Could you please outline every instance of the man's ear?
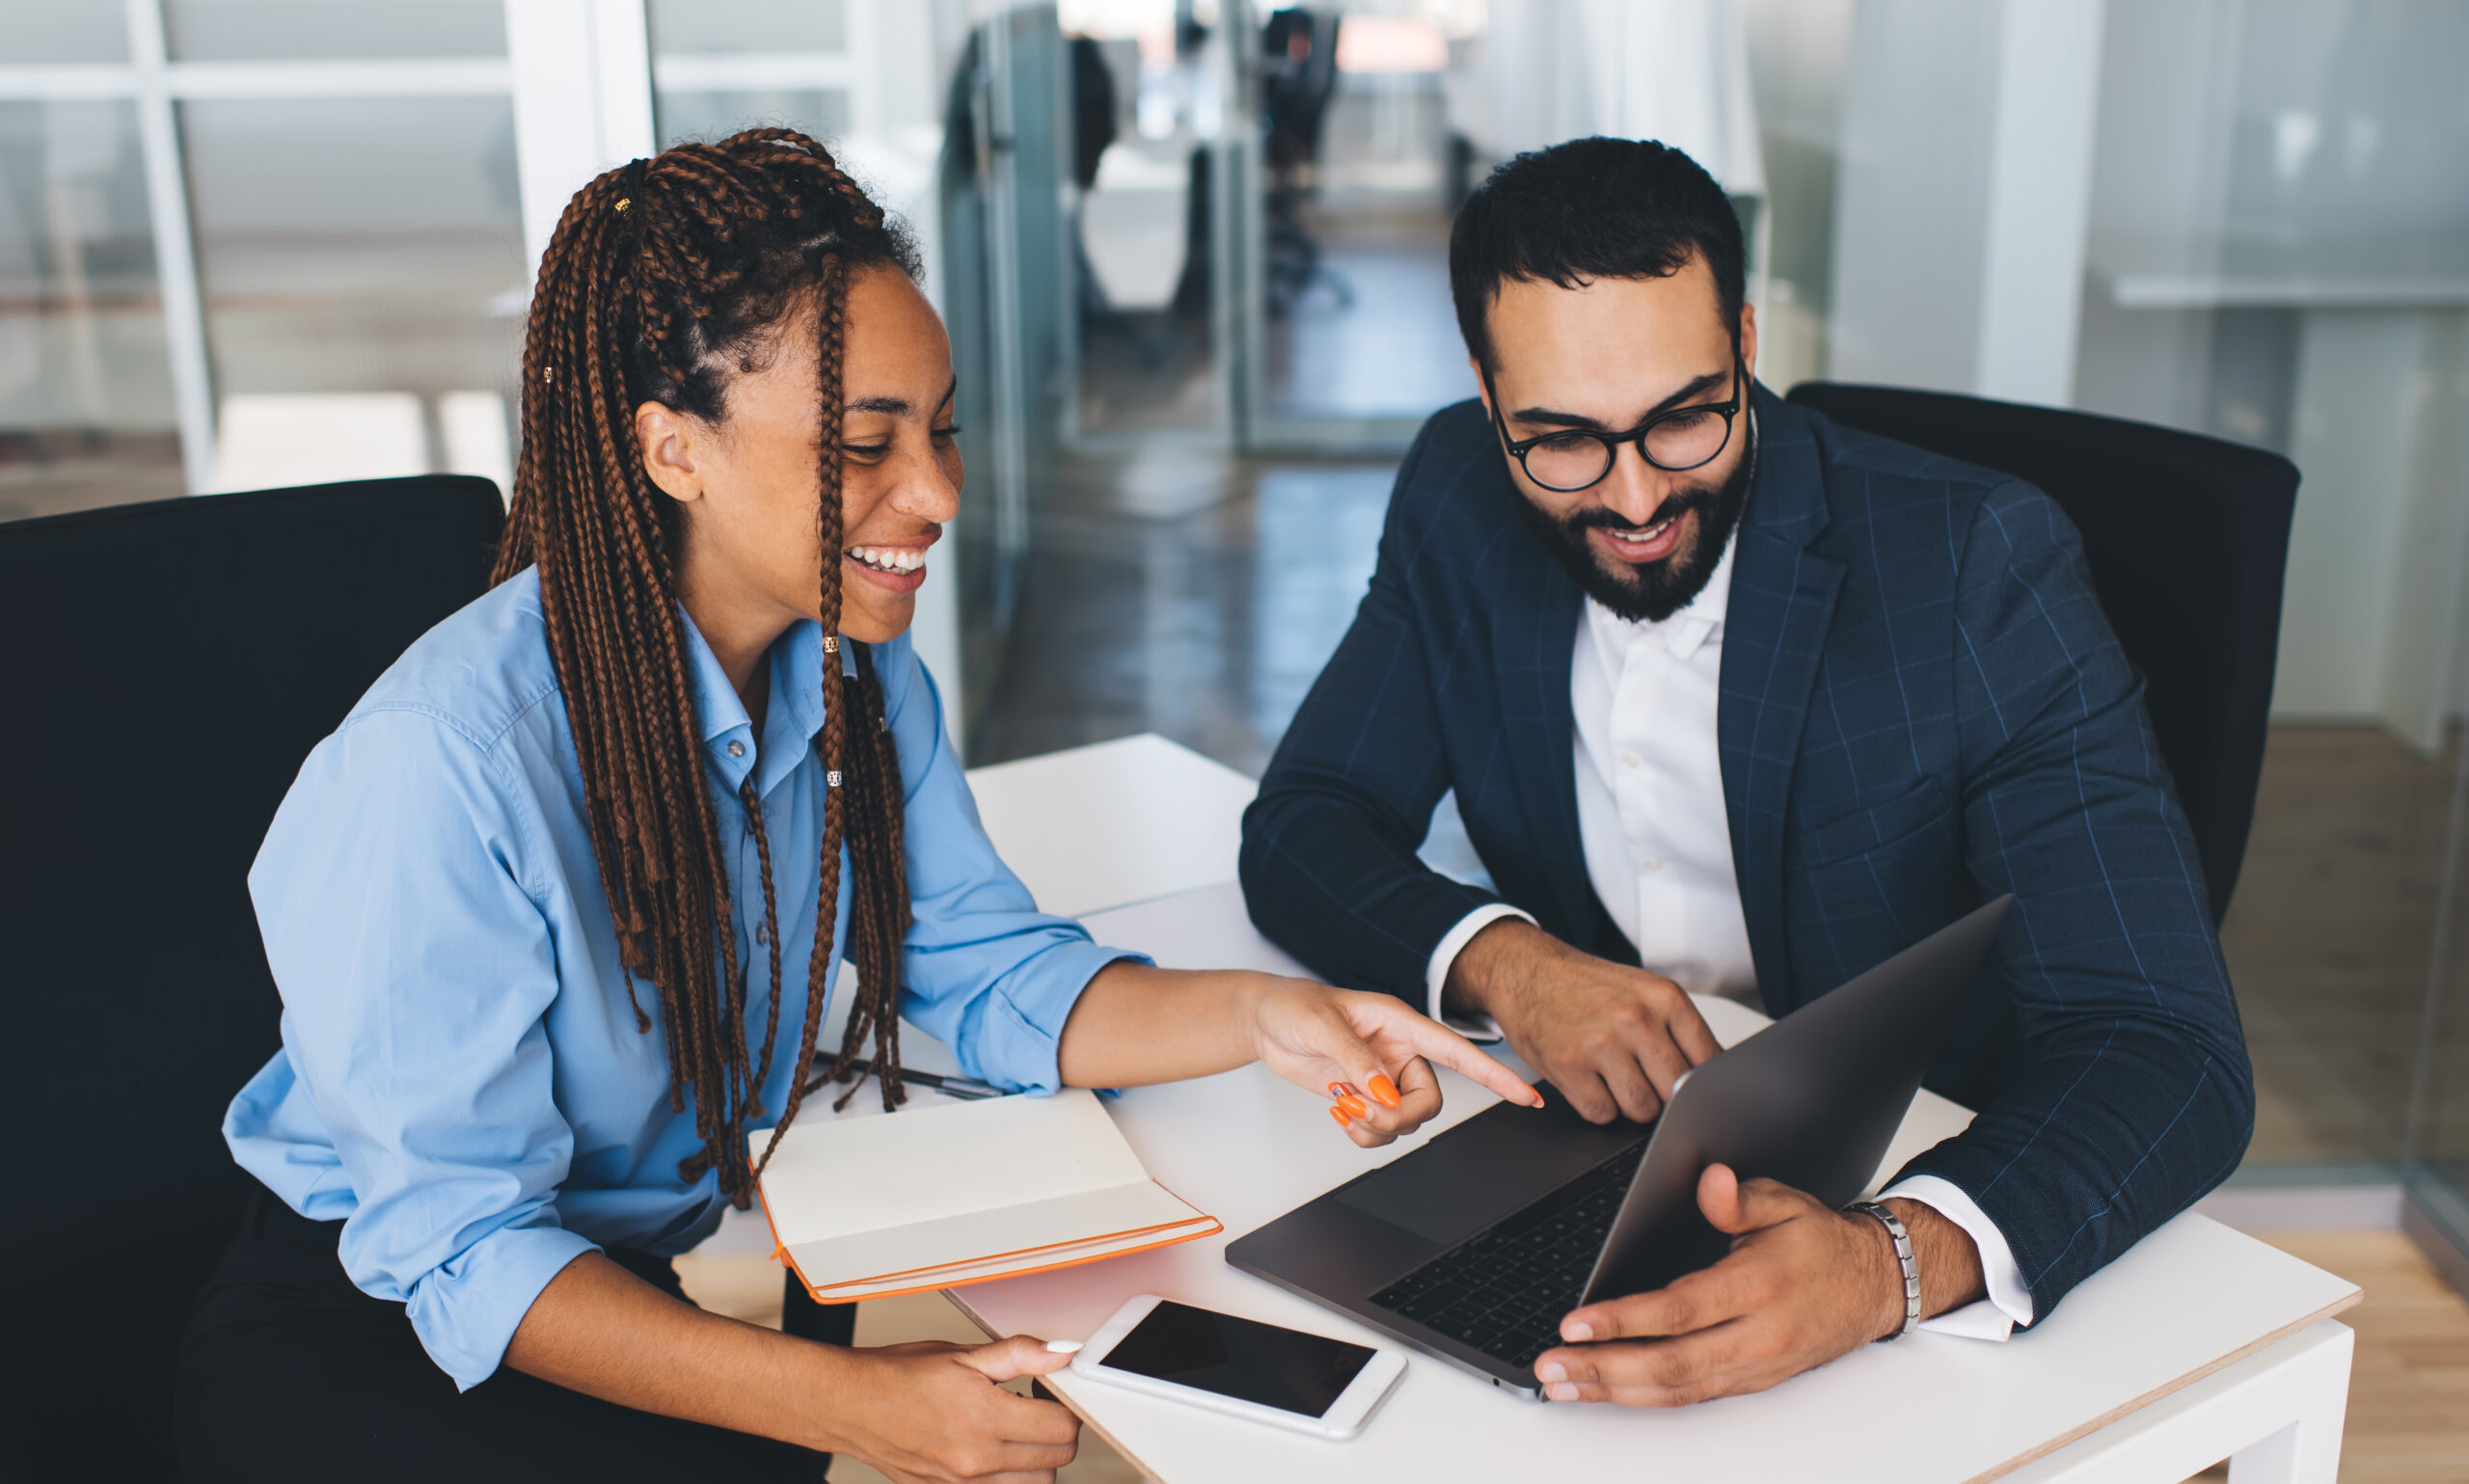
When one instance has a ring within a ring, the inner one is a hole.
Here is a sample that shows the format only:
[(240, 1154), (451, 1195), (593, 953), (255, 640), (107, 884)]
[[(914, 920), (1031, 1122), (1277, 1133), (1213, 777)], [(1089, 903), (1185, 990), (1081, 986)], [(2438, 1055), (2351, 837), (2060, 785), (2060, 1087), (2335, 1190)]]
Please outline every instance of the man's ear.
[(1483, 368), (1478, 357), (1470, 355), (1467, 360), (1467, 364), (1477, 376), (1477, 388), (1479, 399), (1485, 408), (1487, 415), (1493, 412), (1489, 389), (1483, 376)]
[(697, 438), (707, 430), (674, 410), (657, 402), (647, 401), (637, 408), (634, 419), (637, 448), (649, 477), (665, 495), (684, 503), (699, 499), (704, 491), (702, 472), (697, 459)]
[(1757, 338), (1754, 306), (1744, 301), (1740, 313), (1740, 337), (1741, 353), (1749, 380), (1754, 380), (1756, 371)]

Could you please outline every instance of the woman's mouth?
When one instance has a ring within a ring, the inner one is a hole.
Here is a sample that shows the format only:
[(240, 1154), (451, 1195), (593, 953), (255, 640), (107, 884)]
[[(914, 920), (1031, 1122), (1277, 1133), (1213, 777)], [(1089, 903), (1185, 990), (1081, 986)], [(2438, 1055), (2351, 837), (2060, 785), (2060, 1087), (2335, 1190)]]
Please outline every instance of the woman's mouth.
[(1600, 538), (1609, 554), (1625, 563), (1640, 564), (1665, 559), (1672, 554), (1679, 545), (1684, 517), (1690, 512), (1685, 504), (1675, 501), (1643, 526), (1617, 529), (1599, 526), (1591, 527), (1591, 533)]
[(920, 546), (859, 546), (847, 549), (844, 553), (845, 560), (874, 585), (895, 593), (912, 592), (925, 580), (927, 547)]

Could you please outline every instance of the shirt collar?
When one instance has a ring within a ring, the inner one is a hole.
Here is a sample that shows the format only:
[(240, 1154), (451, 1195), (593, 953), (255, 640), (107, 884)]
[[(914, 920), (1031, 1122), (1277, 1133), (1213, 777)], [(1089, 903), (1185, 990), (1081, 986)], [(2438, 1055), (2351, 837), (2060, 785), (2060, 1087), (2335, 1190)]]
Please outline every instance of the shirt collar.
[(1587, 601), (1588, 619), (1606, 642), (1607, 653), (1648, 638), (1661, 643), (1679, 660), (1688, 661), (1705, 644), (1721, 635), (1727, 611), (1736, 530), (1727, 539), (1716, 566), (1702, 588), (1689, 603), (1663, 621), (1626, 621), (1590, 597)]
[[(826, 713), (821, 688), (821, 624), (812, 620), (799, 621), (774, 641), (767, 653), (771, 686), (765, 735), (759, 747), (742, 699), (692, 620), (681, 606), (695, 709), (709, 762), (734, 795), (760, 761), (764, 771), (756, 787), (764, 796), (803, 758), (811, 739), (823, 726)], [(855, 667), (847, 641), (841, 645), (844, 675)]]

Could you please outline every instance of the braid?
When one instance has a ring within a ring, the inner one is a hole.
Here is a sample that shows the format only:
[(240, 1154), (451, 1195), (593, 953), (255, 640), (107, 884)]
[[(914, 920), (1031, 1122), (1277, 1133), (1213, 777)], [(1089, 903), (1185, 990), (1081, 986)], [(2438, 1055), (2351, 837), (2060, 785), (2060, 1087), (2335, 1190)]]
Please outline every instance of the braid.
[[(914, 253), (819, 144), (790, 130), (765, 129), (675, 148), (595, 178), (571, 200), (543, 258), (527, 329), (521, 405), (524, 436), (495, 582), (537, 567), (543, 617), (582, 774), (584, 812), (638, 1031), (652, 1026), (637, 981), (651, 985), (668, 1055), (671, 1110), (692, 1106), (701, 1148), (679, 1166), (690, 1181), (715, 1170), (721, 1192), (744, 1208), (759, 1170), (746, 1138), (777, 1049), (783, 967), (770, 846), (751, 781), (737, 790), (758, 853), (771, 992), (759, 1047), (748, 1047), (748, 985), (739, 964), (718, 794), (708, 776), (675, 572), (679, 512), (651, 481), (637, 448), (633, 409), (650, 400), (717, 423), (729, 381), (802, 303), (818, 309), (821, 579), (823, 631), (836, 641), (840, 606), (842, 364), (851, 273), (882, 263), (916, 273)], [(844, 685), (837, 642), (827, 642), (819, 766), (840, 783), (826, 787), (817, 926), (797, 1063), (772, 1146), (800, 1106), (831, 979), (844, 947), (858, 967), (861, 994), (837, 1069), (845, 1069), (860, 1028), (873, 1031), (884, 1066), (897, 1066), (897, 955), (909, 923), (898, 763), (868, 653), (854, 685)], [(834, 941), (845, 842), (854, 888), (849, 943)], [(884, 1077), (886, 1106), (902, 1097), (896, 1070)]]

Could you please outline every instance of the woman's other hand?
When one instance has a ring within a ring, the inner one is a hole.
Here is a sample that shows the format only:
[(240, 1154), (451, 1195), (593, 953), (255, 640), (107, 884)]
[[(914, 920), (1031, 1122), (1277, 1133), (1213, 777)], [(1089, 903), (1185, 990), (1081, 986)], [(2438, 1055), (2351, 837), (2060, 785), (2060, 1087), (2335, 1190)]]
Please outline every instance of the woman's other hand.
[(1049, 1484), (1075, 1453), (1079, 1419), (1059, 1403), (1023, 1397), (1002, 1389), (999, 1383), (1025, 1376), (1042, 1376), (1069, 1364), (1070, 1357), (1030, 1336), (1015, 1336), (980, 1346), (922, 1342), (845, 1352), (856, 1378), (832, 1450), (853, 1454), (901, 1484), (955, 1484), (970, 1480), (1000, 1480), (1004, 1484)]
[(1341, 990), (1307, 981), (1262, 976), (1254, 1003), (1255, 1056), (1285, 1079), (1331, 1098), (1334, 1118), (1358, 1146), (1374, 1148), (1414, 1130), (1441, 1111), (1442, 1097), (1432, 1064), (1446, 1065), (1509, 1101), (1540, 1108), (1544, 1101), (1533, 1087), (1468, 1040), (1390, 995)]

